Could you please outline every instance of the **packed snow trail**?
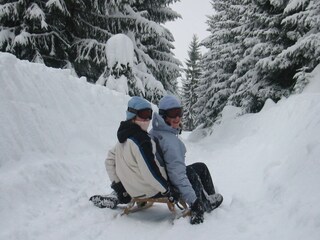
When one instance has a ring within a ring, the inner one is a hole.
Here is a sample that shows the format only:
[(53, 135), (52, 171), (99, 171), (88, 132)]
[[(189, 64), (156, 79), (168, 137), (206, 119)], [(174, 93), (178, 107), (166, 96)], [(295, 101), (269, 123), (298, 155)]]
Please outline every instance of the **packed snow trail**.
[(116, 143), (116, 131), (120, 121), (124, 119), (127, 101), (131, 98), (99, 86), (89, 84), (83, 79), (74, 78), (68, 70), (58, 70), (16, 59), (12, 54), (0, 53), (0, 217), (0, 239), (24, 240), (61, 239), (93, 240), (106, 239), (164, 239), (172, 237), (176, 239), (187, 239), (246, 240), (251, 239), (272, 240), (317, 240), (320, 235), (319, 181), (320, 177), (320, 122), (319, 67), (315, 73), (314, 84), (309, 86), (309, 91), (283, 100), (276, 104), (269, 100), (260, 113), (235, 117), (237, 109), (230, 107), (225, 109), (222, 123), (214, 128), (211, 135), (204, 137), (203, 132), (183, 133), (183, 138), (188, 150), (187, 159), (189, 164), (198, 161), (203, 161), (208, 165), (218, 191), (223, 194), (225, 200), (220, 208), (209, 214), (205, 214), (205, 221), (202, 225), (193, 226), (188, 223), (188, 219), (175, 220), (172, 225), (171, 215), (166, 206), (158, 205), (149, 209), (126, 216), (120, 216), (122, 209), (113, 210), (96, 208), (88, 200), (91, 195), (111, 192), (110, 183), (104, 168), (104, 161), (107, 151)]

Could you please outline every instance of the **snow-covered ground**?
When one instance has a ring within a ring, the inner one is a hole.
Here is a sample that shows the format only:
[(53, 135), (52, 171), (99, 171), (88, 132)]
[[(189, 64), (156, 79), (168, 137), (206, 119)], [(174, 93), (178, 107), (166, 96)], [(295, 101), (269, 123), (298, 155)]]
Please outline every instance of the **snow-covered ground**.
[(303, 93), (283, 100), (276, 104), (269, 100), (260, 113), (234, 117), (236, 110), (232, 108), (226, 109), (222, 124), (216, 127), (210, 136), (202, 137), (200, 133), (184, 133), (183, 137), (188, 149), (187, 158), (189, 163), (202, 160), (209, 166), (218, 191), (224, 196), (225, 200), (221, 207), (210, 214), (205, 214), (205, 221), (202, 225), (193, 226), (188, 223), (188, 219), (177, 219), (172, 224), (171, 215), (165, 206), (157, 205), (145, 211), (126, 216), (119, 216), (121, 210), (99, 209), (93, 206), (88, 200), (91, 195), (110, 192), (110, 183), (104, 168), (104, 159), (108, 150), (116, 141), (116, 132), (119, 122), (125, 118), (125, 109), (129, 97), (100, 86), (88, 84), (85, 80), (72, 77), (68, 70), (58, 70), (16, 59), (12, 54), (0, 53), (0, 239), (45, 240), (134, 239), (184, 239), (247, 240), (251, 239), (274, 240), (318, 240), (320, 235), (320, 89), (320, 67), (314, 71), (315, 77)]

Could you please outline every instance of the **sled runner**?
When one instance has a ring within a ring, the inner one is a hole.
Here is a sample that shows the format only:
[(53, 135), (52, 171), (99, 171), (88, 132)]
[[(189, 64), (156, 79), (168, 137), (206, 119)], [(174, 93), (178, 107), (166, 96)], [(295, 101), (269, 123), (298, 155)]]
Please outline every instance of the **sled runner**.
[[(175, 218), (185, 217), (190, 215), (190, 211), (187, 205), (184, 201), (180, 200), (179, 201), (178, 203), (171, 202), (167, 197), (163, 197), (159, 198), (147, 198), (141, 199), (137, 198), (133, 198), (130, 203), (129, 202), (121, 215), (126, 215), (149, 208), (155, 203), (163, 203), (167, 204), (168, 209), (174, 214)], [(177, 211), (176, 206), (182, 211)]]

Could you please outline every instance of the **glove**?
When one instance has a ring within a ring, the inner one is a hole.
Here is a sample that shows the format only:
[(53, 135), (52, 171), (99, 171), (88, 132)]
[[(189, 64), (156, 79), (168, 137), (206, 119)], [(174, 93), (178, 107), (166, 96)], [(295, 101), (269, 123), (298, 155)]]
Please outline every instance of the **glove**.
[(162, 193), (162, 195), (168, 197), (169, 201), (173, 203), (179, 201), (180, 195), (180, 194), (172, 185), (168, 185), (168, 188), (166, 192)]
[(170, 191), (170, 195), (169, 200), (172, 202), (178, 202), (180, 198), (180, 193), (176, 188), (171, 185), (169, 185)]
[(130, 202), (131, 201), (131, 197), (127, 192), (121, 182), (115, 183), (117, 182), (112, 182), (111, 187), (116, 193), (119, 201), (119, 203), (124, 204), (126, 204)]
[(191, 216), (190, 223), (193, 224), (198, 224), (203, 223), (204, 219), (204, 210), (202, 202), (197, 198), (195, 202), (191, 205)]

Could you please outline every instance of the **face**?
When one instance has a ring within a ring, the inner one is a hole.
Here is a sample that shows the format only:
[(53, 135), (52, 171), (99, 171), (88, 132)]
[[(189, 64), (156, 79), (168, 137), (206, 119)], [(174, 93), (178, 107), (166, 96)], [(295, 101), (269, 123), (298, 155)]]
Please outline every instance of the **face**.
[(176, 129), (180, 128), (181, 118), (180, 116), (176, 116), (175, 118), (166, 117), (165, 121), (172, 127)]
[(181, 123), (181, 119), (183, 115), (183, 109), (180, 107), (176, 108), (174, 108), (166, 110), (164, 113), (165, 117), (165, 121), (172, 127), (176, 129), (180, 128)]
[(150, 119), (147, 119), (141, 118), (137, 116), (136, 116), (133, 121), (134, 123), (138, 125), (145, 131), (147, 131), (150, 123)]

